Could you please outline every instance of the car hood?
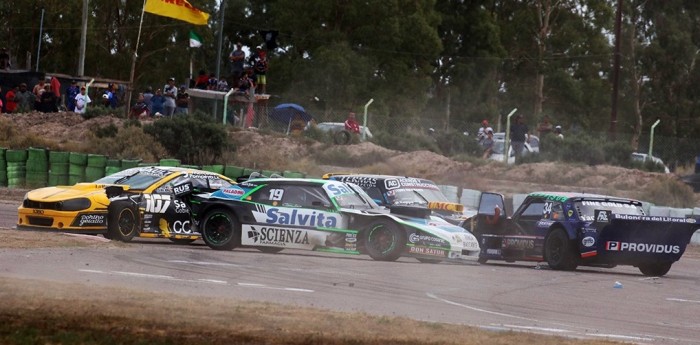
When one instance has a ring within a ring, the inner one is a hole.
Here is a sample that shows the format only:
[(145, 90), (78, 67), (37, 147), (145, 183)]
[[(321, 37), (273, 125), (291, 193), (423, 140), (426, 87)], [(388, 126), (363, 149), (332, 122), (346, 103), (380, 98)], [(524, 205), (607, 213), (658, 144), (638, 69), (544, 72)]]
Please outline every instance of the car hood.
[(27, 198), (31, 200), (47, 202), (54, 202), (82, 197), (105, 199), (101, 201), (108, 202), (104, 188), (108, 185), (103, 184), (87, 183), (79, 183), (72, 186), (62, 186), (48, 187), (32, 190), (27, 193)]

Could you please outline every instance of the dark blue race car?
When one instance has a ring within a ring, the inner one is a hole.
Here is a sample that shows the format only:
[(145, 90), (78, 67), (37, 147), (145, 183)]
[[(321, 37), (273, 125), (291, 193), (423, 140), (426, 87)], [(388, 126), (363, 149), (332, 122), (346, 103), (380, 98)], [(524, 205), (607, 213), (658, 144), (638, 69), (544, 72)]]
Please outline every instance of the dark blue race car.
[(529, 194), (510, 218), (505, 216), (503, 195), (483, 192), (474, 233), (480, 241), (481, 252), (479, 262), (484, 263), (489, 260), (522, 261), (546, 261), (553, 270), (573, 270), (580, 265), (606, 267), (613, 267), (617, 265), (631, 265), (639, 268), (645, 276), (664, 276), (674, 263), (680, 259), (693, 234), (700, 226), (695, 218), (659, 217), (646, 215), (640, 201), (609, 196), (580, 193), (561, 193), (539, 192)]

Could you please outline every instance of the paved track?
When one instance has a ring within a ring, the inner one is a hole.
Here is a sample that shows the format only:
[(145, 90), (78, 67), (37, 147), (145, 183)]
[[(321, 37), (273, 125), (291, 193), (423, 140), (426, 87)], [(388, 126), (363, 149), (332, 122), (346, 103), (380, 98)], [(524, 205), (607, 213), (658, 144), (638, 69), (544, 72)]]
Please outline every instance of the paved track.
[[(365, 256), (346, 256), (290, 250), (275, 254), (266, 254), (250, 249), (221, 252), (211, 250), (200, 242), (186, 246), (173, 245), (169, 241), (146, 240), (133, 243), (125, 248), (61, 248), (0, 251), (0, 276), (127, 287), (197, 296), (212, 296), (267, 301), (345, 311), (360, 311), (383, 315), (407, 316), (415, 319), (473, 325), (496, 330), (510, 329), (577, 337), (601, 337), (639, 343), (700, 344), (700, 259), (683, 258), (665, 278), (646, 278), (631, 266), (612, 269), (581, 269), (574, 272), (562, 272), (540, 269), (532, 264), (492, 264), (482, 265), (422, 264), (413, 259), (402, 259), (396, 262), (375, 262)], [(0, 204), (0, 226), (14, 223), (13, 206)], [(615, 281), (622, 283), (623, 288), (614, 288)]]

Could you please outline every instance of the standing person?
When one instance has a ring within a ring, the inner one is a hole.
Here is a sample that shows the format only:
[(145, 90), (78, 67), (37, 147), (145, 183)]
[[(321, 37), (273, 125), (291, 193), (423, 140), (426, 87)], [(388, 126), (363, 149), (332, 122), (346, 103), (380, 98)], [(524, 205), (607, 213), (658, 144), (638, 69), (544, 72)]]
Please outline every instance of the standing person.
[(80, 89), (77, 84), (77, 80), (71, 80), (71, 85), (67, 88), (66, 93), (66, 106), (68, 111), (75, 111), (75, 97), (80, 93)]
[(153, 96), (154, 96), (153, 91), (151, 86), (148, 86), (143, 94), (144, 98), (144, 101), (147, 107), (149, 114), (153, 115), (152, 108), (152, 104), (151, 100)]
[(484, 159), (488, 159), (491, 155), (493, 152), (494, 141), (493, 138), (493, 131), (490, 127), (485, 130), (485, 136), (483, 140), (482, 139), (480, 143), (483, 148), (483, 152), (482, 157)]
[(131, 107), (128, 118), (131, 119), (139, 119), (148, 117), (149, 113), (148, 112), (148, 108), (145, 102), (145, 99), (143, 93), (139, 93), (136, 103)]
[(80, 93), (74, 97), (75, 105), (75, 113), (81, 114), (85, 114), (87, 107), (87, 105), (92, 102), (91, 101), (90, 97), (86, 94), (86, 87), (82, 86), (80, 89)]
[(515, 155), (516, 163), (522, 155), (524, 147), (525, 142), (529, 142), (529, 130), (528, 126), (524, 123), (524, 119), (523, 115), (518, 115), (516, 119), (516, 123), (511, 126), (510, 131), (511, 142)]
[(485, 119), (483, 120), (482, 121), (481, 126), (478, 130), (477, 135), (477, 139), (480, 143), (486, 136), (485, 130), (488, 128), (489, 128), (489, 122)]
[(34, 101), (34, 109), (38, 111), (40, 111), (41, 105), (41, 97), (45, 90), (45, 81), (46, 80), (42, 79), (38, 81), (38, 84), (33, 87), (33, 89), (32, 93), (33, 93), (35, 98)]
[(175, 78), (170, 77), (167, 82), (163, 89), (163, 96), (165, 97), (164, 108), (164, 115), (170, 117), (174, 114), (176, 106), (177, 88), (175, 85)]
[(18, 112), (22, 113), (23, 112), (29, 112), (33, 107), (34, 102), (35, 98), (34, 94), (28, 90), (26, 83), (20, 83), (19, 91), (15, 95), (15, 99), (18, 105)]
[(355, 134), (359, 134), (360, 132), (360, 126), (359, 124), (356, 120), (356, 115), (354, 112), (350, 112), (347, 118), (344, 123), (344, 128), (349, 132)]
[(39, 108), (38, 110), (45, 113), (54, 112), (58, 112), (57, 102), (57, 98), (55, 94), (51, 89), (51, 85), (47, 84), (45, 86), (45, 91), (41, 95)]
[[(241, 42), (237, 42), (236, 47), (231, 53), (229, 57), (231, 64), (231, 77), (234, 82), (238, 82), (242, 76), (244, 71), (245, 52), (242, 49), (243, 45)], [(237, 85), (232, 85), (233, 87), (237, 87)]]
[(557, 125), (554, 129), (554, 133), (557, 138), (561, 139), (565, 138), (564, 137), (562, 133), (562, 127), (559, 125)]
[(161, 89), (157, 89), (155, 94), (151, 99), (151, 111), (150, 113), (152, 116), (159, 117), (163, 116), (164, 111), (164, 104), (166, 100), (162, 93)]
[(181, 86), (177, 94), (176, 99), (176, 107), (175, 114), (188, 114), (189, 110), (189, 96), (184, 85), (182, 86)]
[(16, 97), (16, 93), (17, 93), (19, 88), (16, 84), (14, 88), (9, 89), (5, 96), (5, 112), (8, 113), (14, 113), (17, 109), (18, 105)]
[(266, 92), (266, 73), (268, 69), (269, 65), (267, 58), (266, 53), (260, 46), (258, 49), (257, 57), (254, 63), (254, 69), (257, 80), (258, 90), (255, 92), (265, 94)]

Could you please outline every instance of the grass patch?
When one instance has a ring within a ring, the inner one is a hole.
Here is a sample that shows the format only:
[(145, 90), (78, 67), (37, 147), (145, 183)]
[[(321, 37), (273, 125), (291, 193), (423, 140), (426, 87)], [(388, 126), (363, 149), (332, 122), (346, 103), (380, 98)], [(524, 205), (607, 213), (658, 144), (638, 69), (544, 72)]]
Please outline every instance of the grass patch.
[(645, 190), (641, 194), (641, 199), (660, 205), (683, 208), (690, 208), (695, 207), (695, 198), (692, 187), (691, 187), (676, 179), (671, 177), (663, 177), (665, 178), (658, 179), (649, 184)]

